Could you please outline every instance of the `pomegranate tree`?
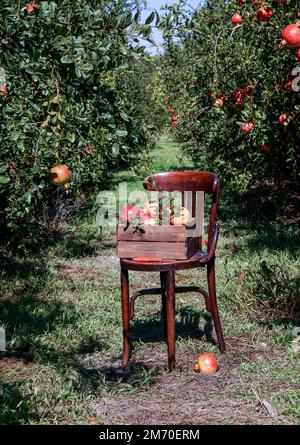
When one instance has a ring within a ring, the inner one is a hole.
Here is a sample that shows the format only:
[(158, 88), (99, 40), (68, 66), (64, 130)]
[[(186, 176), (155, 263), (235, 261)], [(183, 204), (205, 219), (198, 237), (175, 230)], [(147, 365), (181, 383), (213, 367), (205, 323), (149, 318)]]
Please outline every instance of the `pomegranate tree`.
[[(172, 21), (172, 15), (176, 17), (170, 25), (165, 20), (166, 38), (166, 52), (162, 58), (167, 95), (172, 98), (172, 105), (181, 116), (177, 125), (172, 127), (172, 133), (183, 146), (184, 152), (191, 157), (196, 167), (220, 172), (227, 187), (242, 189), (250, 183), (261, 179), (300, 180), (300, 158), (299, 93), (297, 86), (300, 82), (299, 74), (296, 70), (300, 56), (300, 28), (297, 19), (297, 2), (293, 0), (286, 2), (264, 1), (236, 1), (222, 2), (211, 0), (208, 5), (189, 15), (186, 8), (171, 8), (167, 19)], [(197, 79), (195, 85), (191, 86), (190, 79)]]

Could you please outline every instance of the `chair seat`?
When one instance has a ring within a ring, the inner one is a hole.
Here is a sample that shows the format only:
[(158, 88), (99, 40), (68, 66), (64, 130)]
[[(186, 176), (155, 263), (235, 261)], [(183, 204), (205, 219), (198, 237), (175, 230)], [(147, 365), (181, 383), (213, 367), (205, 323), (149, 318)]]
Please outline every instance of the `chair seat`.
[(199, 267), (206, 264), (206, 259), (208, 256), (207, 252), (199, 251), (190, 258), (186, 260), (162, 260), (157, 262), (153, 261), (145, 262), (147, 261), (139, 261), (132, 259), (121, 259), (121, 267), (128, 270), (145, 271), (164, 271), (181, 270)]

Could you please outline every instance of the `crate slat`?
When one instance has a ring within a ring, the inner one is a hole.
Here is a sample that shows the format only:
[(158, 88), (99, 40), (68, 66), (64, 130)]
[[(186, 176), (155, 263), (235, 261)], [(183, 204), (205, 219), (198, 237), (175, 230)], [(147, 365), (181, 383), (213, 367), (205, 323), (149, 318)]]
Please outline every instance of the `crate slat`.
[(120, 241), (127, 241), (156, 242), (185, 242), (187, 235), (187, 230), (185, 226), (158, 225), (152, 226), (151, 225), (143, 226), (143, 231), (137, 230), (130, 226), (127, 229), (125, 225), (119, 224), (117, 230), (117, 239)]
[(127, 226), (123, 224), (118, 224), (117, 229), (117, 244), (118, 256), (121, 258), (133, 258), (137, 257), (152, 258), (157, 258), (169, 260), (184, 260), (189, 258), (197, 252), (199, 244), (199, 236), (193, 236), (196, 230), (184, 225), (146, 225), (141, 227), (141, 230), (135, 228), (131, 225)]
[(164, 259), (187, 259), (187, 245), (184, 243), (152, 242), (132, 242), (120, 241), (118, 244), (118, 255), (120, 258), (149, 257), (159, 258)]

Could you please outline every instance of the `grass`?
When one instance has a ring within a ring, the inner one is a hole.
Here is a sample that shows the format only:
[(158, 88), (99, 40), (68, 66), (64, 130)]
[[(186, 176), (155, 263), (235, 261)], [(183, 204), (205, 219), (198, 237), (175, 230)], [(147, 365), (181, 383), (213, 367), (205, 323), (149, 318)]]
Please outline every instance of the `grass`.
[[(124, 370), (120, 363), (122, 337), (118, 263), (111, 231), (101, 234), (92, 214), (82, 217), (69, 227), (68, 238), (22, 257), (5, 250), (1, 254), (0, 324), (6, 328), (7, 351), (0, 356), (0, 424), (53, 424), (168, 423), (181, 424), (194, 423), (245, 424), (276, 423), (298, 424), (300, 415), (300, 386), (299, 351), (295, 345), (295, 326), (299, 326), (299, 260), (296, 226), (277, 218), (269, 219), (242, 200), (222, 201), (222, 234), (218, 250), (217, 269), (218, 296), (222, 322), (228, 348), (227, 354), (220, 356), (212, 338), (212, 324), (201, 300), (193, 294), (177, 295), (177, 346), (178, 370), (169, 375), (166, 368), (166, 347), (163, 340), (159, 298), (150, 296), (136, 302), (136, 317), (133, 324), (134, 352), (131, 365)], [(190, 164), (183, 164), (178, 146), (169, 140), (161, 140), (153, 154), (153, 172), (189, 168)], [(209, 349), (218, 356), (220, 369), (214, 377), (194, 373), (193, 364), (198, 354)], [(158, 274), (131, 273), (131, 287), (135, 289), (158, 284)], [(177, 283), (205, 283), (205, 274), (200, 271), (185, 271), (177, 275)], [(127, 180), (131, 191), (142, 186), (141, 179), (123, 171), (117, 180)], [(261, 401), (271, 402), (279, 414), (273, 419)]]

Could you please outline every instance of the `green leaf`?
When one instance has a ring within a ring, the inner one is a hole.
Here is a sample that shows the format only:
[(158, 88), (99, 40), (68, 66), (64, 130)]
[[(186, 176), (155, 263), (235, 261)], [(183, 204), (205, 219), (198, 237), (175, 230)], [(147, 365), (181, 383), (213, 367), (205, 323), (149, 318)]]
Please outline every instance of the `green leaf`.
[(76, 137), (75, 133), (67, 133), (66, 136), (66, 138), (69, 142), (74, 143), (76, 138)]
[(73, 60), (71, 56), (65, 55), (66, 56), (62, 56), (61, 59), (60, 59), (63, 64), (69, 64), (73, 63)]
[(6, 173), (5, 172), (7, 169), (7, 165), (4, 163), (0, 163), (0, 174)]
[(51, 103), (58, 104), (63, 101), (63, 99), (61, 95), (58, 95), (56, 96), (50, 101)]
[(126, 130), (122, 130), (118, 129), (116, 132), (116, 135), (119, 137), (124, 137), (128, 135), (128, 132)]
[(82, 71), (89, 72), (94, 70), (94, 66), (91, 64), (87, 63), (85, 64), (80, 66), (80, 68)]
[(14, 130), (11, 134), (11, 138), (13, 141), (17, 141), (19, 138), (21, 134), (21, 132), (15, 130), (15, 132)]
[(113, 143), (112, 150), (112, 155), (114, 156), (118, 156), (119, 152), (119, 144), (115, 143), (114, 145)]
[(11, 179), (7, 176), (0, 176), (0, 185), (4, 185), (8, 183), (10, 180)]
[(32, 193), (31, 192), (27, 192), (24, 197), (27, 203), (27, 204), (31, 204), (32, 197)]
[(127, 122), (131, 121), (130, 120), (128, 116), (125, 112), (120, 112), (120, 115), (123, 120)]
[(147, 25), (151, 23), (151, 21), (152, 23), (155, 17), (155, 12), (153, 11), (147, 18), (145, 21), (146, 26)]

